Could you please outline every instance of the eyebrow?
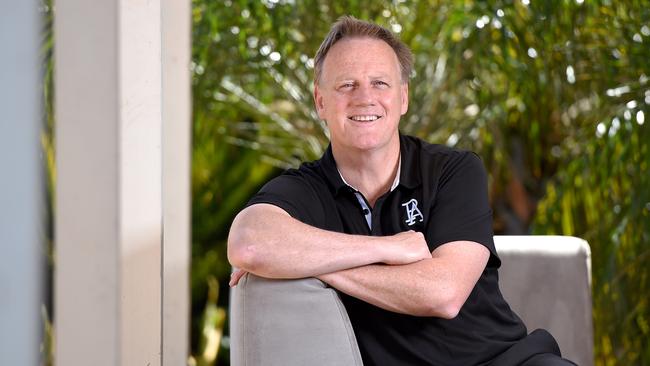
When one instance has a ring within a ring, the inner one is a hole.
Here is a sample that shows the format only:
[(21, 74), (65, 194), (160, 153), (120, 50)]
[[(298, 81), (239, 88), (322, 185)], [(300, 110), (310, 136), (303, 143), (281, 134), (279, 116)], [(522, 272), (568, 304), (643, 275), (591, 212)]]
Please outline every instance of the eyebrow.
[[(332, 80), (336, 83), (344, 82), (348, 81), (352, 81), (357, 82), (355, 81), (359, 79), (358, 78), (349, 76), (343, 76)], [(370, 80), (385, 79), (391, 79), (389, 75), (385, 74), (381, 73), (383, 74), (377, 74), (369, 77)]]

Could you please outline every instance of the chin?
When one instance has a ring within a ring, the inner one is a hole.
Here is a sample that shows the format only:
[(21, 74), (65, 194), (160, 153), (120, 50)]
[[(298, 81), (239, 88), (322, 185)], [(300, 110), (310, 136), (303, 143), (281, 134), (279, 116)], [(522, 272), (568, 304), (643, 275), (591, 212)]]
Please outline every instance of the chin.
[(383, 141), (382, 139), (372, 138), (364, 138), (362, 137), (350, 142), (350, 146), (359, 150), (367, 151), (377, 149), (387, 145), (387, 141)]
[(393, 133), (388, 133), (388, 131), (365, 131), (365, 133), (352, 133), (341, 136), (331, 136), (337, 141), (332, 141), (334, 145), (338, 145), (340, 148), (348, 150), (369, 151), (380, 149), (389, 146), (392, 142), (399, 141), (397, 131)]

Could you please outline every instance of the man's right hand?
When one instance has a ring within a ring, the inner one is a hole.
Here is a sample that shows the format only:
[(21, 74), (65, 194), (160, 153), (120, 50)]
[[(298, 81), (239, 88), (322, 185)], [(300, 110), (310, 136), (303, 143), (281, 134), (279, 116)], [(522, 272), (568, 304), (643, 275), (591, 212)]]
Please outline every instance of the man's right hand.
[(383, 237), (386, 241), (385, 245), (381, 246), (385, 249), (385, 259), (381, 262), (391, 265), (402, 265), (411, 263), (425, 259), (430, 259), (432, 256), (424, 237), (422, 233), (410, 230), (410, 231), (403, 232), (390, 236)]

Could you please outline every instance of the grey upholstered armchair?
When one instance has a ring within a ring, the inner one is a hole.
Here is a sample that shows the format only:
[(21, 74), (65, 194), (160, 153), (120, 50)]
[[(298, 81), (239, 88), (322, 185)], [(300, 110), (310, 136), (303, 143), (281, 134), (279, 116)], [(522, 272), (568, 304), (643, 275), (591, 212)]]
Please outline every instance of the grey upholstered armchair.
[[(336, 292), (315, 278), (295, 280), (269, 280), (247, 274), (231, 292), (230, 320), (231, 344), (231, 362), (232, 366), (315, 365), (342, 366), (363, 365), (348, 316)], [(529, 329), (544, 328), (550, 331), (559, 343), (563, 356), (581, 365), (593, 365), (593, 339), (590, 283), (590, 249), (585, 241), (575, 237), (555, 236), (495, 236), (495, 244), (502, 261), (500, 272), (500, 286), (503, 294), (517, 314), (523, 319)]]

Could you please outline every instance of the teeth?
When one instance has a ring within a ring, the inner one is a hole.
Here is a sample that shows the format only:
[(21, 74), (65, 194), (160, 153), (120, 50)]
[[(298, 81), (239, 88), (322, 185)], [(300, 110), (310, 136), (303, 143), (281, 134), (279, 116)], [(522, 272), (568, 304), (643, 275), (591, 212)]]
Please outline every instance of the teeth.
[(365, 122), (368, 121), (373, 121), (378, 119), (379, 117), (375, 115), (362, 115), (358, 116), (351, 116), (350, 119), (357, 121)]

